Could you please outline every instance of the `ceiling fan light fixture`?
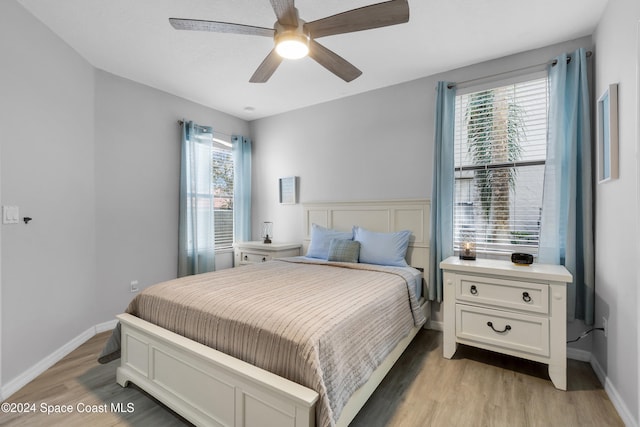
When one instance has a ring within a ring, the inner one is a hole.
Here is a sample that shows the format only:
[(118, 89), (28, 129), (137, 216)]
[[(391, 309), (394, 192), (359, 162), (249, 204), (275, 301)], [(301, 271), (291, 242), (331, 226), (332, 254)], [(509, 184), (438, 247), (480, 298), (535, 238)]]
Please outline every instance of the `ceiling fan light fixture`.
[(203, 31), (273, 37), (274, 47), (260, 64), (249, 80), (252, 83), (266, 83), (284, 59), (296, 59), (308, 56), (332, 73), (346, 82), (350, 82), (361, 75), (362, 71), (340, 56), (316, 41), (319, 37), (333, 36), (401, 24), (409, 21), (409, 0), (389, 0), (349, 10), (309, 22), (300, 19), (298, 11), (295, 7), (295, 0), (269, 0), (277, 18), (272, 29), (236, 23), (178, 18), (169, 18), (170, 25), (179, 30)]
[(279, 22), (274, 23), (275, 35), (274, 33), (275, 50), (282, 58), (289, 59), (299, 59), (308, 55), (309, 51), (310, 36), (304, 27), (305, 21), (299, 18), (297, 9), (294, 9), (295, 17), (297, 22), (296, 26), (283, 25)]
[(308, 55), (309, 51), (309, 38), (307, 35), (295, 32), (286, 32), (276, 36), (276, 52), (282, 57), (286, 59), (299, 59)]

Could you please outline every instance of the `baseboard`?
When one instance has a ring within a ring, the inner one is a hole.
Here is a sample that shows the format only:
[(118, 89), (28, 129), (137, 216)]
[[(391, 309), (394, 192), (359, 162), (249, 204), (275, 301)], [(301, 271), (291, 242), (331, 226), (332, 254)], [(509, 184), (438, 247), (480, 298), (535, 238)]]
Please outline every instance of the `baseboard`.
[(590, 362), (592, 358), (592, 353), (588, 351), (569, 347), (568, 346), (566, 351), (567, 355), (567, 358), (579, 361), (586, 362)]
[(609, 379), (604, 370), (595, 357), (591, 357), (590, 362), (593, 370), (603, 386), (605, 391), (624, 423), (628, 427), (638, 427), (638, 420), (634, 418), (632, 413), (622, 399), (617, 390)]
[(430, 329), (440, 331), (442, 332), (443, 330), (443, 322), (439, 321), (435, 321), (431, 319), (432, 320), (429, 320), (427, 329)]
[(102, 323), (95, 326), (95, 334), (97, 334), (113, 330), (117, 325), (118, 324), (118, 320), (117, 319), (113, 319), (113, 320)]
[(12, 395), (37, 377), (88, 340), (99, 333), (108, 331), (114, 328), (117, 324), (117, 319), (102, 323), (92, 327), (83, 332), (28, 369), (16, 378), (3, 385), (0, 391), (0, 401), (4, 401)]

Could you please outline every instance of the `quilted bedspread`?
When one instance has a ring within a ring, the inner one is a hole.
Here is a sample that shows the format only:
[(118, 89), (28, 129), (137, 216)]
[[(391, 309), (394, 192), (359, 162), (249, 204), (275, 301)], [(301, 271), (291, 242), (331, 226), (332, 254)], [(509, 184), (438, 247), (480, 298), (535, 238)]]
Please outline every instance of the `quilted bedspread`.
[(371, 374), (413, 327), (422, 325), (425, 321), (412, 287), (408, 285), (411, 275), (404, 268), (375, 266), (366, 264), (316, 262), (301, 258), (288, 258), (263, 263), (181, 278), (161, 283), (145, 289), (131, 301), (126, 312), (315, 390), (320, 396), (316, 410), (317, 426), (333, 426), (352, 393), (365, 383)]

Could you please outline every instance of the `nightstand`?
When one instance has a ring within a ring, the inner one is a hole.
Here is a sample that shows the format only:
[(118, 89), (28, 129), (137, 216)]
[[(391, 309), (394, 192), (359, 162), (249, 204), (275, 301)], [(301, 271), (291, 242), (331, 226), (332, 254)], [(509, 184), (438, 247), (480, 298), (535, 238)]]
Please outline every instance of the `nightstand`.
[(276, 258), (299, 256), (302, 245), (297, 243), (274, 243), (266, 244), (261, 241), (249, 241), (247, 242), (239, 242), (234, 244), (234, 266), (239, 266), (263, 262)]
[(536, 264), (525, 266), (516, 265), (508, 261), (480, 259), (465, 262), (457, 257), (450, 257), (439, 264), (444, 273), (443, 282), (444, 291), (443, 356), (448, 359), (452, 358), (459, 343), (507, 354), (547, 364), (550, 378), (556, 388), (566, 390), (566, 284), (572, 281), (572, 277), (565, 267), (558, 265)]

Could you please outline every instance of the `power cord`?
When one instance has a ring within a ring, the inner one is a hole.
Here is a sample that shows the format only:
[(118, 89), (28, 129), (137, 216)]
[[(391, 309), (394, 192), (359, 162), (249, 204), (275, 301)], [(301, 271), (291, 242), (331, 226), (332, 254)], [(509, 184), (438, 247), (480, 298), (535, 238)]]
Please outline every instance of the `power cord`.
[(590, 333), (596, 330), (599, 330), (604, 331), (604, 328), (602, 327), (596, 327), (598, 328), (593, 328), (588, 330), (583, 333), (577, 338), (576, 339), (567, 341), (567, 343), (573, 343), (578, 341), (586, 336)]

